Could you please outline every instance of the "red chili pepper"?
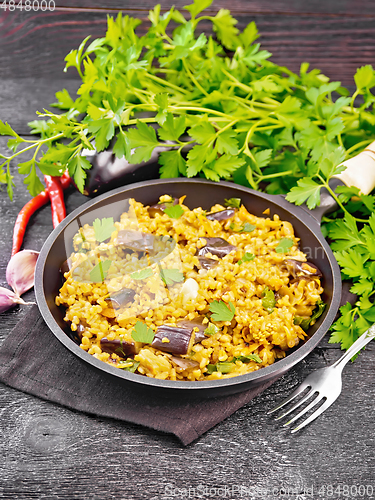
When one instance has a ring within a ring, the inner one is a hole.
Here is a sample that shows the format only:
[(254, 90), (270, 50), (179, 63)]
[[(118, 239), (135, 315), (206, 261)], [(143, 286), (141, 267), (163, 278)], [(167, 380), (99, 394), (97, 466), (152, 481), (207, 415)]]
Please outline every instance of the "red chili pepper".
[(56, 228), (59, 223), (66, 217), (66, 211), (63, 192), (60, 177), (45, 175), (44, 178), (46, 185), (47, 189), (51, 202), (52, 217), (53, 227)]
[[(14, 256), (21, 248), (26, 228), (31, 216), (40, 208), (44, 205), (47, 204), (50, 199), (49, 194), (47, 189), (42, 192), (29, 201), (21, 210), (18, 215), (14, 226), (13, 237), (13, 242), (11, 256)], [(70, 185), (71, 181), (68, 172), (65, 172), (61, 178), (61, 185), (64, 190)]]

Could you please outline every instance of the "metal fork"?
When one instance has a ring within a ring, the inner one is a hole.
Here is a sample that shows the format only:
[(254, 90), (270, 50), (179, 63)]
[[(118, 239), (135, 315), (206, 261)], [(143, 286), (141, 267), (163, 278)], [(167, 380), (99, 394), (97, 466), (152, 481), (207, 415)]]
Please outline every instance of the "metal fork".
[(282, 408), (307, 389), (309, 390), (303, 397), (284, 413), (277, 418), (277, 420), (282, 418), (289, 414), (299, 407), (308, 400), (313, 397), (312, 401), (294, 417), (284, 424), (284, 427), (293, 423), (318, 404), (324, 402), (309, 417), (292, 430), (293, 433), (301, 429), (310, 423), (331, 406), (341, 393), (342, 385), (342, 380), (341, 376), (343, 368), (352, 357), (356, 354), (369, 342), (375, 338), (375, 325), (372, 325), (366, 332), (362, 334), (352, 346), (347, 350), (343, 356), (330, 366), (319, 369), (313, 372), (291, 393), (289, 397), (282, 402), (276, 407), (268, 412), (268, 415)]

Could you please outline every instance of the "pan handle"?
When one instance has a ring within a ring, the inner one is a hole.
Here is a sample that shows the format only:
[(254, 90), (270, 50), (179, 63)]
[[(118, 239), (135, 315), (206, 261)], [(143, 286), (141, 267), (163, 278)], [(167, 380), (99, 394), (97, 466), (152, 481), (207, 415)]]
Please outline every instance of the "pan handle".
[(365, 195), (369, 194), (375, 187), (375, 140), (364, 150), (356, 156), (342, 163), (342, 165), (348, 167), (343, 172), (333, 177), (339, 178), (345, 185), (351, 187), (357, 187)]

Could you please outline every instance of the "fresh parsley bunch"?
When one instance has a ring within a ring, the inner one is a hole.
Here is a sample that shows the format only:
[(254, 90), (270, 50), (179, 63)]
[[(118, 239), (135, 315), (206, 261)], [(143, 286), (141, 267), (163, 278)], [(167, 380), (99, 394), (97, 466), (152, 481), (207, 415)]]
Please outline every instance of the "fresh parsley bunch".
[[(320, 185), (325, 183), (338, 163), (369, 143), (375, 132), (375, 118), (372, 112), (374, 97), (369, 90), (375, 85), (374, 71), (371, 66), (360, 67), (355, 76), (357, 89), (353, 96), (337, 82), (331, 82), (317, 70), (308, 71), (308, 64), (302, 64), (299, 75), (269, 61), (270, 53), (260, 47), (256, 25), (252, 21), (241, 33), (236, 27), (237, 22), (225, 8), (214, 15), (206, 15), (201, 12), (212, 4), (211, 0), (195, 0), (183, 13), (172, 8), (162, 15), (158, 4), (149, 14), (151, 25), (145, 35), (140, 36), (135, 32), (141, 20), (119, 14), (116, 19), (109, 17), (106, 36), (89, 42), (89, 37), (67, 55), (65, 68), (74, 67), (82, 80), (77, 99), (73, 99), (65, 89), (56, 94), (57, 102), (51, 105), (60, 109), (60, 115), (46, 110), (38, 115), (44, 119), (31, 122), (32, 133), (40, 133), (43, 138), (35, 140), (23, 139), (6, 123), (0, 122), (0, 134), (12, 136), (7, 145), (14, 153), (3, 160), (0, 180), (7, 183), (8, 193), (12, 197), (12, 176), (9, 169), (9, 162), (26, 150), (34, 152), (32, 159), (17, 165), (32, 196), (44, 189), (37, 175), (37, 167), (43, 174), (61, 175), (67, 168), (79, 189), (83, 191), (87, 171), (92, 165), (81, 153), (85, 149), (105, 150), (113, 140), (115, 156), (137, 163), (148, 160), (156, 147), (162, 146), (167, 149), (160, 154), (160, 177), (201, 176), (214, 181), (226, 178), (258, 190), (265, 182), (267, 192), (287, 192), (299, 182), (289, 199), (300, 203), (308, 192), (307, 205), (312, 206), (318, 202)], [(215, 37), (199, 33), (201, 21), (211, 21)], [(356, 108), (353, 103), (359, 94), (364, 97), (363, 104)], [(19, 151), (20, 144), (27, 146)], [(44, 144), (48, 149), (41, 153)]]
[[(372, 240), (374, 223), (370, 216), (374, 207), (374, 196), (359, 196), (358, 191), (344, 187), (338, 195), (332, 192), (328, 184), (331, 177), (343, 169), (339, 165), (373, 141), (375, 134), (374, 96), (371, 91), (375, 85), (375, 73), (370, 65), (360, 68), (354, 76), (356, 90), (352, 96), (339, 82), (332, 82), (316, 69), (309, 71), (308, 63), (302, 63), (299, 74), (269, 61), (271, 54), (260, 47), (256, 25), (252, 21), (241, 33), (236, 26), (237, 22), (227, 9), (220, 9), (214, 16), (203, 12), (213, 0), (196, 0), (181, 11), (172, 8), (162, 15), (159, 4), (149, 13), (150, 27), (142, 37), (135, 32), (141, 20), (119, 14), (116, 19), (109, 17), (105, 36), (92, 41), (87, 38), (65, 58), (67, 68), (74, 67), (83, 81), (74, 100), (65, 89), (56, 93), (58, 113), (46, 110), (38, 114), (43, 119), (31, 122), (32, 132), (41, 135), (41, 139), (23, 139), (6, 123), (0, 122), (0, 134), (11, 136), (7, 144), (13, 154), (1, 157), (0, 182), (6, 183), (9, 196), (13, 196), (13, 178), (9, 167), (12, 160), (28, 150), (33, 152), (32, 159), (18, 164), (18, 170), (33, 197), (44, 188), (37, 175), (37, 168), (44, 174), (58, 176), (67, 169), (81, 192), (84, 188), (86, 176), (91, 164), (82, 153), (86, 149), (103, 151), (112, 143), (114, 155), (134, 163), (147, 162), (155, 148), (163, 146), (159, 159), (161, 177), (200, 176), (215, 181), (226, 179), (256, 189), (264, 189), (270, 193), (286, 193), (289, 201), (313, 208), (319, 204), (321, 187), (326, 187), (339, 203), (340, 209), (335, 215), (336, 219), (325, 219), (325, 231), (331, 239), (344, 275), (355, 282), (353, 290), (361, 296), (354, 308), (345, 305), (342, 318), (334, 326), (333, 339), (347, 348), (373, 319), (369, 311), (375, 291)], [(199, 32), (202, 21), (211, 23), (213, 36)]]

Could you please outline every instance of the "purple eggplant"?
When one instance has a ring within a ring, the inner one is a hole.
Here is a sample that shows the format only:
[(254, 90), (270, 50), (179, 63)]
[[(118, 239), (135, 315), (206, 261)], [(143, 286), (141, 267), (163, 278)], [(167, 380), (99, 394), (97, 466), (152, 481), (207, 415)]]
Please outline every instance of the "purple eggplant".
[(201, 256), (203, 257), (198, 257), (198, 260), (200, 265), (200, 269), (203, 269), (208, 270), (213, 268), (220, 262), (217, 260), (211, 259), (207, 257)]
[(91, 164), (93, 168), (86, 170), (87, 176), (83, 193), (87, 196), (96, 196), (102, 193), (121, 186), (136, 182), (150, 180), (159, 178), (159, 168), (158, 159), (161, 152), (168, 149), (164, 147), (156, 147), (153, 151), (149, 160), (138, 164), (129, 163), (124, 157), (120, 159), (116, 157), (111, 148), (112, 144), (109, 149), (99, 153), (95, 150), (85, 150), (84, 155)]
[(207, 325), (202, 323), (204, 316), (198, 316), (192, 320), (184, 320), (178, 321), (177, 326), (178, 327), (188, 328), (192, 328), (195, 329), (195, 334), (194, 343), (196, 343), (200, 342), (204, 339), (207, 338), (204, 332), (207, 327)]
[(134, 300), (135, 293), (134, 289), (124, 288), (120, 290), (120, 291), (112, 293), (105, 300), (112, 305), (116, 309), (121, 307)]
[(204, 240), (206, 240), (206, 245), (201, 248), (197, 251), (197, 256), (204, 256), (208, 253), (211, 253), (212, 255), (216, 255), (221, 258), (228, 254), (232, 251), (237, 249), (237, 247), (229, 243), (225, 240), (221, 238), (217, 237), (205, 237)]
[(136, 354), (135, 343), (133, 342), (129, 342), (117, 339), (109, 340), (105, 337), (100, 340), (100, 347), (102, 351), (111, 354), (115, 353), (121, 356), (127, 357), (128, 356), (132, 356)]
[(220, 211), (206, 214), (206, 218), (209, 220), (214, 221), (220, 221), (227, 220), (231, 218), (235, 215), (236, 210), (232, 208), (228, 208)]
[(303, 262), (298, 260), (292, 259), (285, 259), (284, 263), (288, 270), (291, 275), (295, 278), (301, 275), (301, 274), (306, 276), (315, 277), (321, 277), (322, 273), (316, 265), (310, 262)]
[(151, 234), (132, 230), (120, 230), (117, 235), (116, 244), (127, 248), (135, 252), (152, 252), (154, 249), (155, 236)]
[(199, 363), (197, 361), (189, 359), (172, 356), (171, 360), (176, 366), (182, 370), (194, 369), (199, 367)]
[(153, 340), (151, 346), (162, 351), (177, 355), (185, 355), (189, 353), (194, 342), (194, 330), (192, 326), (182, 327), (163, 325), (158, 327)]

